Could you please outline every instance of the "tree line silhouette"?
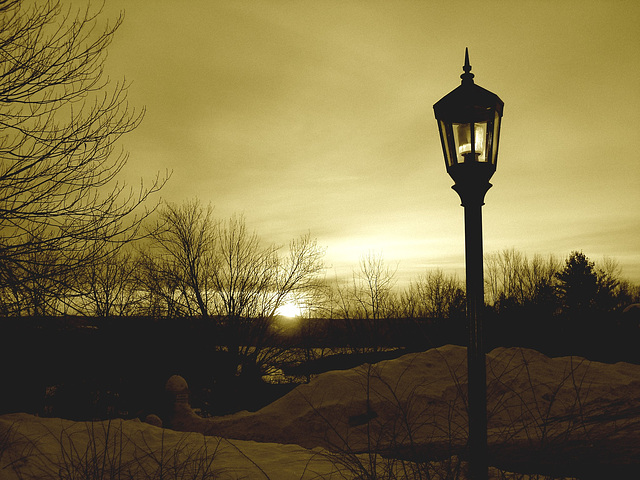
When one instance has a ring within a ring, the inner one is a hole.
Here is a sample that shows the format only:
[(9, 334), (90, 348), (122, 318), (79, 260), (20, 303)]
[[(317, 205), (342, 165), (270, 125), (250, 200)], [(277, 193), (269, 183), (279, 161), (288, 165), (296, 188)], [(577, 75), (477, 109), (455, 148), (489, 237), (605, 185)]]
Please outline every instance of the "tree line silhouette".
[[(309, 233), (292, 240), (287, 248), (264, 241), (247, 227), (244, 217), (235, 215), (226, 220), (215, 219), (212, 206), (203, 207), (197, 199), (180, 205), (163, 204), (149, 221), (140, 225), (146, 231), (139, 240), (119, 243), (119, 247), (74, 264), (73, 270), (58, 260), (66, 255), (29, 249), (23, 254), (14, 248), (13, 257), (24, 256), (38, 268), (26, 269), (18, 262), (3, 262), (0, 289), (0, 311), (5, 316), (25, 316), (40, 317), (62, 315), (97, 317), (147, 316), (156, 318), (211, 317), (233, 326), (237, 338), (250, 326), (267, 336), (268, 324), (277, 316), (280, 307), (292, 302), (300, 306), (306, 317), (364, 321), (369, 324), (371, 342), (378, 336), (381, 321), (391, 319), (420, 319), (433, 322), (457, 321), (464, 317), (464, 284), (455, 276), (438, 269), (427, 271), (402, 288), (396, 287), (397, 268), (387, 266), (381, 253), (369, 252), (363, 255), (349, 278), (328, 278), (323, 259), (325, 251)], [(517, 313), (587, 322), (597, 317), (610, 319), (638, 299), (638, 287), (623, 279), (617, 262), (605, 257), (598, 266), (580, 251), (573, 251), (563, 262), (552, 256), (535, 255), (532, 259), (512, 248), (485, 257), (485, 297), (489, 316), (513, 316)]]

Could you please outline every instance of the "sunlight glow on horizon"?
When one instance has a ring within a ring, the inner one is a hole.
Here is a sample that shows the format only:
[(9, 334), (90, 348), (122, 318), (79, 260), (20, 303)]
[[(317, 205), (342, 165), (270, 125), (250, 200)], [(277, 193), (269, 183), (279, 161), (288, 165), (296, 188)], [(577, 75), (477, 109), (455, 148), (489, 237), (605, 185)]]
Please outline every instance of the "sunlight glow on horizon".
[(292, 301), (293, 302), (288, 302), (277, 308), (276, 315), (286, 317), (291, 319), (301, 317), (303, 313), (301, 307), (297, 303)]

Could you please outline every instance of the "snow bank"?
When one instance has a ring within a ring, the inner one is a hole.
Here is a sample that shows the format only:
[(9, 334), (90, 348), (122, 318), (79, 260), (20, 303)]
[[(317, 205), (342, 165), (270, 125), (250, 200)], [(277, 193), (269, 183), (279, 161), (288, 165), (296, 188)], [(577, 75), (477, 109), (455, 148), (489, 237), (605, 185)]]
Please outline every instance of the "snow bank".
[[(467, 437), (466, 394), (466, 348), (447, 346), (345, 371), (332, 371), (321, 375), (259, 411), (206, 419), (198, 417), (185, 402), (177, 402), (170, 430), (135, 421), (81, 423), (16, 414), (0, 416), (0, 442), (9, 438), (0, 461), (0, 478), (58, 478), (60, 465), (81, 464), (88, 458), (103, 455), (107, 444), (127, 468), (143, 469), (146, 475), (163, 462), (184, 466), (187, 457), (216, 471), (216, 478), (270, 478), (274, 479), (355, 478), (356, 472), (346, 473), (356, 465), (386, 469), (423, 467), (397, 459), (438, 459), (444, 462), (431, 464), (447, 473), (430, 472), (431, 478), (465, 478), (463, 474), (447, 477), (451, 470), (460, 468), (455, 455), (463, 452)], [(583, 471), (591, 471), (609, 465), (630, 465), (636, 469), (640, 455), (640, 366), (622, 363), (611, 365), (592, 362), (577, 357), (549, 358), (535, 351), (519, 348), (499, 348), (489, 354), (487, 364), (490, 460), (504, 469), (526, 471), (550, 471), (565, 466), (568, 473), (579, 464)], [(493, 478), (529, 478), (504, 476), (493, 469)], [(376, 454), (386, 453), (388, 460)]]
[[(40, 418), (25, 413), (0, 416), (0, 441), (4, 438), (0, 460), (0, 479), (112, 478), (114, 471), (125, 473), (122, 478), (206, 478), (227, 479), (248, 478), (253, 479), (266, 478), (288, 480), (298, 480), (316, 478), (344, 478), (337, 467), (318, 450), (309, 450), (293, 445), (280, 445), (247, 441), (230, 441), (215, 437), (206, 437), (200, 434), (178, 432), (153, 426), (137, 421), (74, 422), (60, 419)], [(80, 472), (91, 470), (95, 475), (82, 475), (71, 477), (70, 471)], [(164, 477), (160, 477), (160, 468), (164, 469)]]
[[(433, 480), (468, 480), (466, 473), (467, 464), (456, 457), (424, 465), (384, 458), (377, 455), (336, 455), (318, 448), (310, 450), (298, 446), (246, 441), (231, 441), (221, 438), (164, 429), (136, 421), (75, 422), (58, 419), (39, 418), (28, 414), (0, 415), (0, 477), (4, 480), (40, 480), (129, 478), (151, 480), (165, 478), (215, 479), (330, 480), (345, 480), (361, 478), (429, 478)], [(489, 480), (538, 480), (538, 476), (512, 474), (490, 467)]]
[[(458, 346), (447, 346), (345, 371), (334, 371), (325, 373), (257, 412), (244, 412), (219, 418), (201, 419), (186, 410), (179, 411), (174, 421), (174, 428), (186, 431), (198, 431), (227, 438), (296, 444), (308, 448), (320, 447), (334, 451), (364, 452), (370, 450), (373, 442), (377, 451), (421, 455), (432, 458), (444, 457), (462, 452), (467, 438), (466, 392), (467, 388), (466, 349)], [(583, 458), (598, 461), (635, 462), (640, 456), (640, 366), (623, 363), (612, 365), (589, 361), (579, 357), (550, 358), (536, 351), (522, 348), (498, 348), (487, 355), (489, 446), (494, 455), (507, 460), (517, 452), (528, 451), (529, 457), (546, 455), (553, 462), (562, 462), (569, 448)], [(525, 463), (532, 459), (523, 457), (517, 460)]]

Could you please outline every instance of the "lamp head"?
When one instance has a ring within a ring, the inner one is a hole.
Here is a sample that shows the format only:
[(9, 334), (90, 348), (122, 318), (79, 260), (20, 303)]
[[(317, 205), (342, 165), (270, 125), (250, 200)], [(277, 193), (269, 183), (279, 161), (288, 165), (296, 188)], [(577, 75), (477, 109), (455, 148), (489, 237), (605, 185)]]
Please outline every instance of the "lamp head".
[[(469, 188), (474, 184), (490, 185), (489, 180), (495, 171), (497, 163), (500, 127), (504, 104), (497, 95), (475, 84), (469, 61), (468, 49), (466, 48), (461, 85), (439, 100), (433, 107), (439, 130), (447, 171), (456, 183), (456, 191)], [(485, 193), (489, 187), (484, 188)]]

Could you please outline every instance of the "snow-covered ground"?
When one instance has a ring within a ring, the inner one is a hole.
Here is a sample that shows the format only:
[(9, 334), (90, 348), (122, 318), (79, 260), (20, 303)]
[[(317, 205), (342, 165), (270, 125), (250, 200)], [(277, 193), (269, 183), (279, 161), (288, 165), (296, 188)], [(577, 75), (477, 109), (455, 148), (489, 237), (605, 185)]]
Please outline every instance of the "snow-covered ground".
[[(83, 423), (17, 414), (0, 416), (0, 438), (10, 438), (0, 462), (0, 478), (21, 478), (19, 474), (33, 474), (33, 478), (47, 478), (42, 472), (56, 472), (48, 478), (58, 478), (61, 466), (87, 463), (89, 456), (119, 460), (120, 468), (136, 469), (137, 478), (156, 478), (149, 473), (165, 464), (184, 469), (188, 465), (208, 465), (218, 478), (269, 478), (274, 479), (355, 478), (367, 471), (386, 472), (396, 470), (397, 477), (389, 474), (377, 478), (466, 478), (458, 465), (457, 455), (463, 455), (466, 438), (466, 348), (447, 346), (349, 370), (326, 372), (256, 413), (243, 412), (223, 417), (204, 419), (196, 416), (187, 404), (178, 404), (169, 430), (136, 421), (122, 421)], [(551, 359), (535, 351), (518, 348), (499, 348), (487, 355), (489, 444), (493, 462), (505, 470), (573, 473), (577, 466), (581, 473), (611, 473), (616, 467), (635, 468), (640, 457), (640, 366), (622, 363), (607, 365), (573, 357)], [(418, 477), (416, 471), (425, 466), (400, 459), (431, 460), (429, 476)], [(536, 479), (549, 477), (510, 475), (492, 468), (492, 478)], [(106, 436), (112, 449), (102, 448)]]

